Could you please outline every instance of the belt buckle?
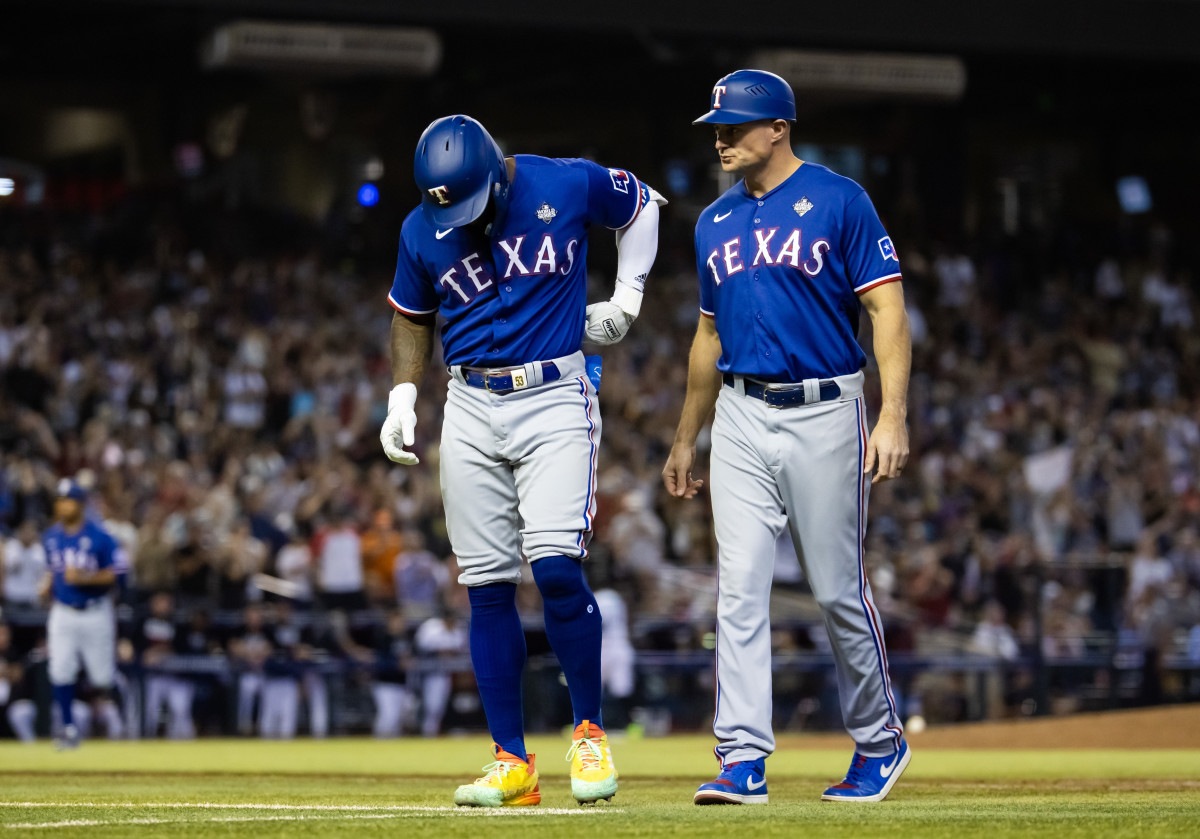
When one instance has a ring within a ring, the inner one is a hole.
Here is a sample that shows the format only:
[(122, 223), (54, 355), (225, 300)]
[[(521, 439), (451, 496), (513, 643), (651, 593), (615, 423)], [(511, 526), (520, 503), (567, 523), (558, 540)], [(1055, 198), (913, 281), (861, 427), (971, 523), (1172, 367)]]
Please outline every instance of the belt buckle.
[[(797, 404), (804, 404), (803, 385), (772, 383), (768, 383), (763, 386), (763, 400), (769, 407), (776, 408), (788, 407)], [(795, 393), (798, 389), (801, 393), (801, 399), (799, 403), (791, 401), (786, 402), (782, 401), (772, 401), (771, 394), (779, 394), (780, 398), (784, 398), (789, 394)]]
[(507, 376), (509, 387), (493, 387), (493, 379), (500, 379), (505, 378), (506, 374), (501, 372), (491, 371), (483, 373), (484, 390), (491, 393), (503, 394), (512, 391), (511, 382), (512, 382), (511, 375)]

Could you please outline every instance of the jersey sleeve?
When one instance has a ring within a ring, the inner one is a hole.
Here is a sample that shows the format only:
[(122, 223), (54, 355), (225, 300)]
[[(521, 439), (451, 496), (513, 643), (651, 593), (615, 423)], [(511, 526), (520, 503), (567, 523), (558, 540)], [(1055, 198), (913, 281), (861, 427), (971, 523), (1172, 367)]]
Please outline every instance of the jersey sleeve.
[(436, 312), (439, 307), (439, 301), (436, 291), (423, 266), (413, 253), (408, 236), (403, 231), (399, 243), (397, 264), (392, 287), (388, 297), (389, 304), (397, 311), (406, 315), (424, 315)]
[(632, 222), (649, 199), (649, 190), (629, 171), (616, 168), (606, 168), (590, 161), (581, 161), (587, 171), (588, 189), (587, 212), (591, 220), (611, 229), (623, 229)]
[(105, 531), (99, 531), (99, 535), (96, 539), (95, 551), (97, 568), (102, 570), (111, 568), (117, 573), (123, 573), (122, 569), (118, 567), (118, 560), (124, 563), (123, 552), (119, 545), (111, 535)]
[(845, 256), (847, 280), (858, 295), (881, 285), (901, 279), (900, 265), (896, 251), (865, 191), (860, 191), (846, 206), (842, 236), (842, 251)]
[(699, 307), (702, 314), (711, 317), (715, 316), (715, 282), (713, 272), (709, 263), (709, 255), (702, 243), (698, 224), (695, 234), (695, 251), (697, 263), (697, 274), (699, 282)]

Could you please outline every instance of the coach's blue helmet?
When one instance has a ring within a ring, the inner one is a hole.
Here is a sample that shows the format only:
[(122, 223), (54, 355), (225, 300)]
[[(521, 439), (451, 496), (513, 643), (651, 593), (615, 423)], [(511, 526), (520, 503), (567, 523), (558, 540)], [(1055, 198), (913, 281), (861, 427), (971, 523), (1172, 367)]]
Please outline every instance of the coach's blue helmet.
[(437, 119), (427, 127), (418, 141), (414, 159), (414, 176), (422, 195), (422, 208), (425, 218), (431, 225), (441, 228), (461, 227), (477, 219), (484, 213), (490, 199), (495, 199), (497, 219), (506, 207), (510, 185), (504, 156), (498, 145), (487, 131), (477, 120), (465, 115), (454, 115)]
[(708, 113), (693, 121), (693, 124), (738, 124), (764, 119), (797, 120), (794, 95), (790, 85), (780, 76), (766, 71), (751, 69), (742, 69), (729, 74), (718, 80), (713, 88)]

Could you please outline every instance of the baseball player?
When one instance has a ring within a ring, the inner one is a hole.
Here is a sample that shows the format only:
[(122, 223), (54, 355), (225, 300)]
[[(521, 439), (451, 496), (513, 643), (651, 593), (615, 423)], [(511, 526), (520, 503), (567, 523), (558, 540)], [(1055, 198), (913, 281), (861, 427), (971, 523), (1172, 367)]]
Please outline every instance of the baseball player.
[[(695, 122), (713, 126), (721, 168), (743, 179), (702, 212), (694, 234), (700, 286), (700, 317), (690, 356), (685, 404), (663, 476), (667, 490), (681, 498), (692, 498), (703, 482), (693, 478), (697, 435), (716, 406), (711, 435), (711, 498), (719, 555), (716, 732), (720, 774), (695, 793), (696, 804), (767, 802), (764, 760), (773, 752), (769, 604), (776, 539), (788, 528), (822, 613), (833, 649), (844, 721), (858, 747), (845, 779), (822, 795), (828, 801), (879, 801), (885, 797), (910, 760), (891, 687), (881, 626), (863, 566), (863, 541), (870, 484), (898, 477), (907, 459), (906, 398), (911, 351), (897, 254), (864, 190), (855, 182), (793, 156), (790, 133), (796, 114), (793, 93), (783, 78), (758, 70), (739, 70), (719, 80), (712, 90), (711, 109)], [(863, 391), (865, 356), (856, 339), (861, 310), (871, 317), (882, 391), (882, 409), (874, 430), (867, 436)]]
[(92, 686), (102, 694), (103, 712), (110, 720), (117, 716), (111, 696), (115, 672), (115, 622), (112, 592), (127, 569), (126, 555), (113, 538), (97, 522), (85, 519), (86, 492), (74, 480), (64, 479), (58, 484), (54, 508), (55, 523), (43, 534), (49, 572), (43, 584), (43, 592), (54, 596), (47, 623), (48, 668), (54, 701), (60, 712), (62, 728), (55, 747), (71, 750), (79, 745), (79, 729), (75, 723), (72, 707), (81, 662)]
[[(470, 650), (496, 757), (480, 779), (455, 791), (456, 804), (475, 806), (530, 805), (540, 802), (537, 769), (524, 744), (521, 681), (527, 651), (514, 597), (525, 557), (543, 598), (547, 634), (565, 674), (576, 724), (570, 755), (573, 796), (582, 803), (611, 798), (618, 783), (600, 714), (601, 615), (582, 572), (595, 510), (596, 456), (602, 430), (596, 391), (587, 374), (580, 346), (584, 336), (601, 345), (621, 341), (640, 310), (644, 282), (656, 254), (659, 196), (629, 172), (580, 159), (550, 159), (526, 154), (507, 158), (483, 126), (471, 117), (457, 115), (434, 120), (420, 137), (415, 154), (415, 176), (423, 201), (403, 222), (395, 280), (388, 299), (395, 310), (391, 331), (393, 387), (381, 438), (387, 456), (398, 463), (412, 464), (417, 390), (432, 354), (434, 317), (442, 315), (442, 354), (451, 374), (442, 428), (440, 469), (447, 528), (471, 602)], [(617, 231), (618, 274), (612, 299), (586, 306), (587, 232), (594, 223)]]

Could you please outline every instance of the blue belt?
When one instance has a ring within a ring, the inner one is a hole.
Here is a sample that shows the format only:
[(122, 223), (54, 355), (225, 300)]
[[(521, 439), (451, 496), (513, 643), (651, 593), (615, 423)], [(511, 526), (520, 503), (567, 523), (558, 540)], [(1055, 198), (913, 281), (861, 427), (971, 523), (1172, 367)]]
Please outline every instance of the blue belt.
[[(464, 383), (472, 387), (486, 390), (493, 393), (505, 394), (534, 385), (521, 380), (527, 375), (523, 366), (495, 369), (462, 367), (461, 371)], [(561, 379), (561, 372), (553, 361), (540, 362), (542, 369), (542, 385)]]
[[(804, 384), (776, 384), (757, 382), (743, 377), (745, 396), (759, 399), (774, 407), (787, 407), (805, 404), (807, 402)], [(827, 379), (819, 381), (819, 397), (813, 402), (833, 400), (841, 396), (841, 388), (835, 380)], [(725, 373), (722, 380), (726, 386), (735, 387), (735, 378), (733, 374)]]
[(86, 611), (102, 603), (105, 597), (89, 598), (81, 604), (77, 603), (70, 603), (60, 600), (56, 601), (67, 607), (77, 611)]

